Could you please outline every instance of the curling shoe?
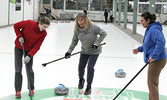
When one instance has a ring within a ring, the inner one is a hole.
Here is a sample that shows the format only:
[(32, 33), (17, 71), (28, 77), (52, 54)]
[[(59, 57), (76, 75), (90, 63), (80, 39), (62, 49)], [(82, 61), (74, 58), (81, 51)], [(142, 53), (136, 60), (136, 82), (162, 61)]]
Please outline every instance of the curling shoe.
[(79, 80), (78, 88), (81, 89), (84, 87), (85, 79), (84, 78)]
[[(31, 95), (34, 96), (35, 92), (34, 94), (34, 90), (31, 90)], [(30, 97), (30, 92), (29, 95)]]
[(85, 95), (90, 95), (91, 93), (91, 87), (88, 86), (85, 91), (84, 94)]
[(21, 92), (19, 91), (17, 91), (15, 96), (18, 98), (21, 98)]

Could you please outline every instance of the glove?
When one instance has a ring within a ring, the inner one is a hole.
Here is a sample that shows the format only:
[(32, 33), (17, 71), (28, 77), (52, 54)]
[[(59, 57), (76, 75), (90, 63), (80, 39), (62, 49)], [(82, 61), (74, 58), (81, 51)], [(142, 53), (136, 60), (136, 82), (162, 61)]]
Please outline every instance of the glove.
[(92, 49), (97, 49), (98, 47), (98, 46), (94, 44), (92, 47)]
[(70, 58), (71, 53), (67, 52), (66, 51), (65, 56), (66, 60), (68, 58)]
[(20, 44), (23, 44), (24, 43), (24, 39), (25, 38), (21, 37), (19, 39)]
[(29, 63), (30, 59), (31, 61), (31, 57), (29, 55), (24, 58), (24, 63), (27, 63), (25, 64)]

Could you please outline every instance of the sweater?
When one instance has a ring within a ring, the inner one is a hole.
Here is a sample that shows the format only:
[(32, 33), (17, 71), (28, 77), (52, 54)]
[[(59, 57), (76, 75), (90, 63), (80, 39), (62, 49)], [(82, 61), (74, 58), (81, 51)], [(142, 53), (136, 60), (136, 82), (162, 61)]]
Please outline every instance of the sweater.
[(92, 55), (96, 54), (100, 54), (102, 50), (102, 47), (98, 47), (98, 48), (93, 50), (92, 47), (95, 43), (95, 45), (99, 45), (104, 39), (106, 36), (107, 35), (105, 31), (99, 27), (93, 24), (90, 24), (90, 25), (87, 31), (83, 30), (85, 29), (83, 28), (78, 27), (77, 30), (74, 31), (74, 33), (72, 41), (70, 46), (68, 52), (71, 53), (77, 44), (78, 42), (78, 40), (80, 40), (82, 47), (81, 45), (81, 50), (83, 54)]
[(24, 38), (24, 47), (25, 51), (29, 51), (28, 54), (31, 57), (33, 57), (40, 48), (41, 45), (47, 34), (46, 30), (42, 31), (41, 32), (38, 26), (38, 23), (34, 21), (30, 20), (25, 20), (27, 21), (21, 21), (15, 24), (14, 25), (14, 30), (16, 34), (15, 46), (19, 49), (22, 49), (22, 47), (19, 41), (19, 38), (22, 37)]
[(167, 57), (166, 55), (165, 46), (165, 41), (166, 43), (164, 36), (162, 32), (162, 26), (159, 22), (155, 22), (155, 23), (150, 24), (147, 28), (145, 32), (144, 38), (143, 41), (143, 45), (137, 48), (139, 52), (145, 52), (143, 53), (144, 55), (144, 59), (145, 63), (147, 63), (149, 58), (151, 57), (155, 61), (159, 60), (164, 59)]

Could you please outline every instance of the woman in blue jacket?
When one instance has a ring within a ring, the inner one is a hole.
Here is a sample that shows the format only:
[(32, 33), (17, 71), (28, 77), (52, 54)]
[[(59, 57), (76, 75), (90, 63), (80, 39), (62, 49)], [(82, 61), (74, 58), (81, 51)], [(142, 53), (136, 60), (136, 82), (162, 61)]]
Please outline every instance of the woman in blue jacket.
[(146, 12), (142, 14), (140, 19), (141, 21), (140, 23), (142, 24), (145, 29), (146, 27), (146, 29), (143, 41), (143, 45), (135, 49), (133, 49), (133, 53), (136, 54), (139, 52), (143, 52), (144, 54), (144, 59), (145, 63), (149, 62), (148, 75), (148, 79), (147, 79), (149, 91), (149, 100), (159, 100), (158, 83), (159, 85), (159, 76), (161, 71), (164, 67), (166, 63), (166, 59), (165, 42), (166, 42), (164, 36), (162, 32), (162, 27), (160, 23), (159, 22), (155, 22), (156, 18), (155, 14), (151, 14), (148, 12)]

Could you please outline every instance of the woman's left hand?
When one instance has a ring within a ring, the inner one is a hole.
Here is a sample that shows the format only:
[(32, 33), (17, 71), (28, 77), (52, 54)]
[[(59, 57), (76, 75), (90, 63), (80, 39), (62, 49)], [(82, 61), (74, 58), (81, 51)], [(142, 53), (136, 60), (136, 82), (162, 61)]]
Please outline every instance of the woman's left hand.
[(150, 63), (151, 63), (155, 60), (150, 57), (148, 61)]

